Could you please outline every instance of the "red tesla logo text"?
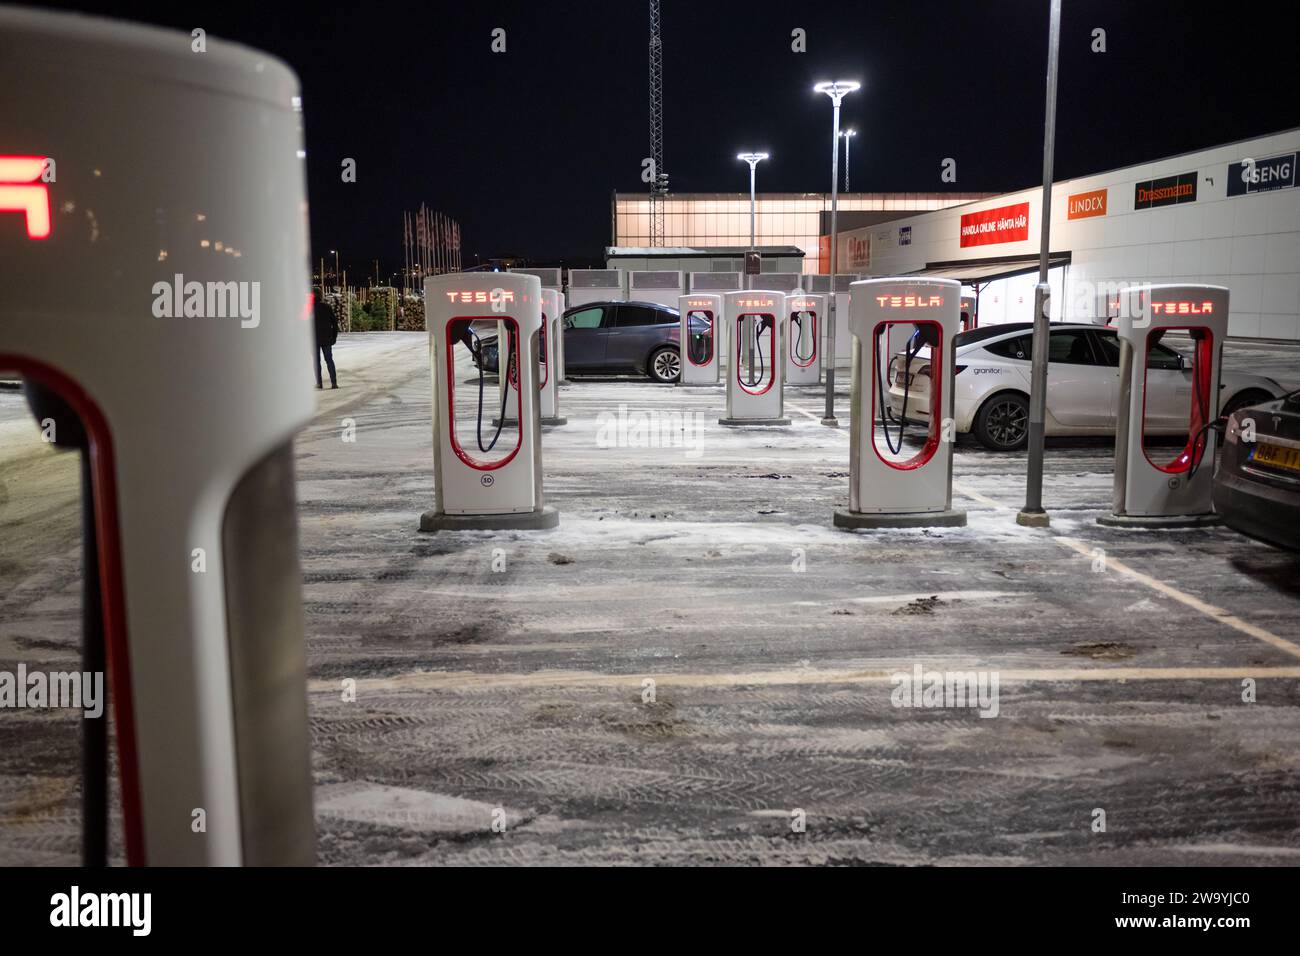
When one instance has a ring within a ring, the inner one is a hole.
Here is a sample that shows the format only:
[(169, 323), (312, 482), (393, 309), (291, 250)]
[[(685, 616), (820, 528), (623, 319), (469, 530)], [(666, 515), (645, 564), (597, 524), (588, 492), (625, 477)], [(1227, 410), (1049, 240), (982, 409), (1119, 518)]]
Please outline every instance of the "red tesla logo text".
[(881, 308), (921, 308), (938, 307), (943, 305), (943, 297), (936, 295), (927, 296), (913, 295), (879, 295), (875, 297)]
[(760, 308), (765, 307), (770, 307), (774, 305), (774, 300), (742, 299), (736, 303), (741, 307), (752, 308), (756, 307)]
[(39, 181), (44, 170), (45, 160), (39, 157), (19, 156), (0, 156), (0, 212), (20, 212), (24, 214), (27, 233), (30, 239), (43, 239), (49, 237), (51, 230), (51, 219), (47, 185)]
[(479, 303), (502, 302), (514, 302), (514, 292), (507, 290), (500, 290), (494, 295), (486, 290), (477, 290), (473, 291), (451, 291), (445, 292), (451, 303)]
[(1209, 314), (1213, 312), (1213, 305), (1212, 301), (1196, 302), (1183, 301), (1173, 302), (1153, 302), (1151, 306), (1153, 314), (1159, 314), (1163, 313), (1167, 315)]

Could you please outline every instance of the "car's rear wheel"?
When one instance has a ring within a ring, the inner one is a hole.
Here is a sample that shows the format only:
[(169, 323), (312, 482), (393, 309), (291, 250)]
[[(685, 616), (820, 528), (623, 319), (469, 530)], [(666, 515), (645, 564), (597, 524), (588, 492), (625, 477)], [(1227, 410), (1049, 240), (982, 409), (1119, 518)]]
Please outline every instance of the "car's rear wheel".
[(1220, 412), (1221, 417), (1228, 417), (1238, 410), (1273, 400), (1273, 395), (1261, 389), (1248, 389), (1233, 396)]
[(996, 451), (1015, 451), (1027, 445), (1029, 404), (1027, 398), (1017, 393), (1008, 392), (995, 395), (984, 402), (976, 416), (972, 430), (975, 436), (986, 448)]
[(670, 347), (664, 347), (653, 353), (649, 362), (650, 378), (659, 383), (672, 383), (678, 380), (681, 369), (681, 363), (678, 351)]

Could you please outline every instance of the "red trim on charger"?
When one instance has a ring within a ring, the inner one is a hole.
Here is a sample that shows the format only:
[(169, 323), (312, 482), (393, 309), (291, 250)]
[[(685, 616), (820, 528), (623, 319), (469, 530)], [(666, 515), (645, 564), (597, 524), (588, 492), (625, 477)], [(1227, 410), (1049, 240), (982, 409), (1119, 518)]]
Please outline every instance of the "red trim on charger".
[[(871, 388), (872, 406), (869, 434), (871, 448), (879, 460), (888, 467), (898, 470), (915, 470), (927, 464), (933, 457), (939, 447), (942, 405), (943, 361), (944, 341), (942, 324), (933, 320), (900, 321), (882, 320), (873, 329), (871, 354), (874, 370), (879, 368), (879, 347), (882, 328), (896, 325), (935, 326), (939, 344), (931, 347), (930, 421), (926, 442), (918, 452), (910, 458), (900, 461), (891, 461), (883, 457), (875, 443), (878, 391), (875, 387)], [(905, 406), (900, 414), (906, 419), (907, 410)], [(910, 365), (902, 373), (911, 375)]]
[(82, 387), (62, 371), (41, 361), (17, 355), (0, 354), (0, 368), (13, 370), (56, 391), (76, 411), (89, 438), (101, 581), (101, 598), (110, 686), (116, 725), (127, 865), (140, 867), (146, 863), (140, 785), (126, 621), (124, 583), (117, 502), (116, 473), (111, 431), (103, 411)]

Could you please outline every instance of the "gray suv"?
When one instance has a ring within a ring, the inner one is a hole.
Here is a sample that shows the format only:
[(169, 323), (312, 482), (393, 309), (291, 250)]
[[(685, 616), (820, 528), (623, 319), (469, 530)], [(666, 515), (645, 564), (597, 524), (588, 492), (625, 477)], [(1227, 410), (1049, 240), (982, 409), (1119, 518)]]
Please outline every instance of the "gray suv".
[[(679, 310), (651, 302), (596, 302), (571, 307), (561, 316), (564, 335), (566, 374), (629, 373), (643, 374), (660, 383), (674, 383), (681, 373)], [(485, 371), (497, 371), (497, 344), (495, 336), (485, 336), (481, 342)], [(707, 332), (707, 323), (700, 320), (700, 332)]]

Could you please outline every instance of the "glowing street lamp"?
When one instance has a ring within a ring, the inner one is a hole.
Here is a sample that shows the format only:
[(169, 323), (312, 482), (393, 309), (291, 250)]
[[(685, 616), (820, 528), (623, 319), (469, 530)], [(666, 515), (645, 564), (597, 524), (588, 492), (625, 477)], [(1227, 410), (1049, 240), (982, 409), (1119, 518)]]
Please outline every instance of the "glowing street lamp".
[(825, 409), (822, 424), (833, 427), (839, 426), (834, 413), (836, 299), (835, 278), (837, 260), (838, 154), (840, 112), (841, 102), (844, 96), (859, 89), (862, 85), (856, 81), (820, 82), (813, 87), (815, 92), (824, 93), (831, 98), (833, 106), (831, 238), (829, 289), (829, 318), (824, 355), (829, 355), (826, 378)]

